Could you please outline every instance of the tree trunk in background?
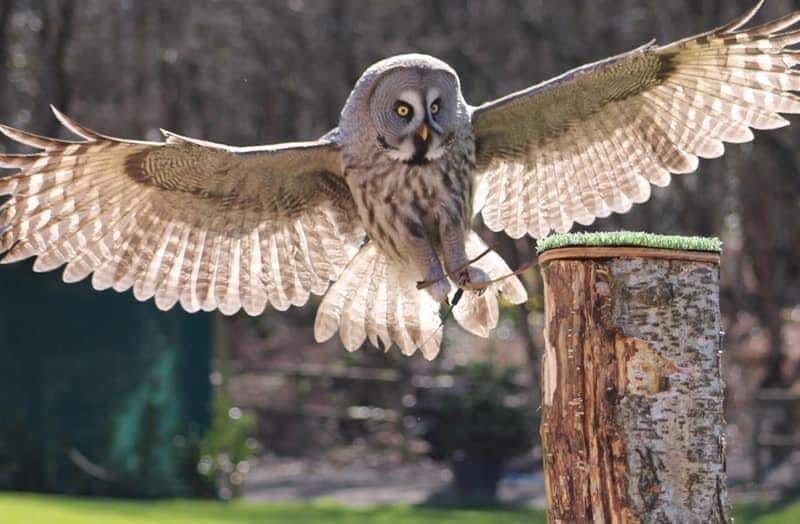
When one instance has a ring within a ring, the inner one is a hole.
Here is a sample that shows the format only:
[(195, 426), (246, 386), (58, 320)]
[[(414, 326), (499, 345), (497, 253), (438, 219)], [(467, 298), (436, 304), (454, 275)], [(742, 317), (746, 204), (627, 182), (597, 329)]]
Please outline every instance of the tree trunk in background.
[(170, 4), (161, 4), (158, 10), (158, 21), (160, 46), (158, 60), (158, 70), (161, 92), (162, 126), (166, 129), (180, 132), (182, 126), (183, 100), (186, 92), (182, 68), (184, 64), (179, 59), (180, 50), (175, 43), (180, 41), (183, 29), (183, 17), (178, 13), (179, 9)]
[(42, 56), (42, 65), (39, 75), (39, 95), (34, 111), (34, 123), (38, 131), (44, 135), (55, 136), (59, 135), (60, 125), (52, 115), (49, 108), (51, 104), (68, 113), (71, 89), (66, 68), (65, 57), (73, 32), (73, 23), (75, 4), (73, 0), (48, 1), (39, 0), (36, 5), (43, 24), (40, 34), (40, 52)]
[(5, 95), (9, 70), (7, 66), (9, 41), (7, 36), (10, 19), (12, 15), (14, 4), (14, 0), (0, 0), (0, 74), (2, 74), (2, 81), (0, 81), (0, 111), (6, 111)]
[(543, 362), (543, 421), (541, 426), (550, 522), (650, 522), (717, 523), (729, 522), (724, 451), (723, 384), (720, 371), (719, 259), (713, 254), (622, 248), (555, 249), (541, 257), (545, 285), (546, 353)]
[[(771, 173), (768, 183), (761, 177), (746, 177), (741, 181), (743, 225), (742, 230), (744, 245), (748, 247), (742, 256), (749, 260), (754, 276), (757, 305), (755, 312), (759, 317), (766, 334), (769, 352), (767, 356), (765, 374), (759, 386), (763, 388), (777, 388), (791, 386), (794, 379), (787, 365), (788, 357), (784, 340), (784, 324), (782, 316), (784, 308), (791, 303), (787, 296), (788, 280), (791, 257), (775, 256), (776, 250), (783, 251), (792, 243), (792, 237), (784, 225), (794, 220), (794, 214), (784, 212), (785, 189), (793, 184), (798, 168), (795, 158), (795, 148), (793, 140), (784, 145), (778, 136), (764, 136), (764, 145), (771, 150), (771, 159), (777, 169)], [(747, 159), (754, 172), (761, 166), (752, 159)], [(793, 199), (786, 199), (786, 204), (792, 205)]]

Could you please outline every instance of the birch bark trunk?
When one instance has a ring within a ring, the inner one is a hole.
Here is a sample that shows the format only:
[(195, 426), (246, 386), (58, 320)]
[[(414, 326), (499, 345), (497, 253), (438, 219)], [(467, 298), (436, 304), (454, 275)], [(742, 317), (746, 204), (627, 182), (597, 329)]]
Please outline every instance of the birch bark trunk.
[(630, 248), (563, 248), (544, 253), (540, 260), (545, 283), (546, 353), (543, 362), (543, 418), (541, 433), (544, 450), (549, 523), (730, 523), (726, 486), (723, 402), (724, 388), (720, 370), (719, 254)]

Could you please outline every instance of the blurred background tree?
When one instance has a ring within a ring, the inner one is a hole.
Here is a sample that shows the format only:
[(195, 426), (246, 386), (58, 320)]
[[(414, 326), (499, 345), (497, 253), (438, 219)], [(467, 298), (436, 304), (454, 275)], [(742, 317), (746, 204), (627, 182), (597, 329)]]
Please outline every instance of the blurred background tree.
[(478, 363), (455, 369), (454, 376), (458, 379), (454, 387), (441, 394), (436, 403), (430, 409), (428, 427), (422, 436), (430, 445), (430, 455), (435, 459), (449, 462), (453, 470), (455, 493), (453, 502), (463, 505), (481, 505), (497, 503), (497, 488), (506, 461), (527, 452), (534, 443), (533, 434), (537, 426), (533, 411), (516, 380), (515, 368), (498, 369), (487, 363)]
[[(287, 0), (267, 2), (240, 0), (0, 0), (0, 121), (43, 134), (63, 133), (46, 108), (51, 102), (87, 126), (118, 137), (160, 139), (159, 127), (210, 140), (240, 145), (315, 138), (335, 126), (342, 103), (362, 70), (378, 59), (401, 52), (427, 52), (448, 61), (459, 71), (468, 100), (477, 103), (520, 89), (574, 67), (636, 47), (654, 37), (663, 43), (719, 25), (751, 6), (754, 0), (568, 0), (439, 1)], [(150, 304), (134, 304), (132, 298), (91, 292), (88, 285), (66, 288), (55, 275), (37, 276), (24, 265), (0, 269), (0, 358), (3, 425), (0, 434), (0, 487), (104, 491), (67, 453), (74, 447), (101, 471), (144, 476), (155, 486), (192, 486), (194, 481), (169, 484), (163, 471), (143, 471), (134, 444), (120, 449), (116, 435), (161, 442), (190, 436), (185, 422), (195, 420), (198, 435), (211, 426), (208, 392), (211, 317), (189, 318), (177, 311), (163, 316)], [(525, 275), (532, 297), (528, 305), (506, 310), (496, 337), (487, 343), (465, 335), (448, 325), (445, 353), (434, 364), (371, 350), (348, 356), (335, 341), (317, 347), (312, 340), (313, 304), (287, 313), (269, 312), (259, 319), (227, 318), (223, 344), (231, 360), (224, 378), (227, 407), (254, 413), (256, 434), (267, 453), (318, 455), (341, 446), (365, 446), (399, 463), (427, 453), (416, 409), (436, 390), (452, 387), (451, 370), (471, 362), (490, 361), (499, 367), (522, 366), (527, 377), (524, 386), (532, 411), (538, 404), (538, 368), (542, 319), (539, 276), (532, 270)], [(626, 215), (600, 221), (592, 228), (722, 236), (726, 244), (722, 280), (727, 355), (730, 462), (734, 479), (749, 476), (754, 396), (762, 386), (792, 388), (800, 374), (800, 182), (800, 125), (774, 133), (760, 134), (753, 144), (732, 147), (723, 159), (701, 163), (699, 176), (676, 177), (670, 188), (656, 190), (651, 202)], [(508, 260), (521, 264), (533, 256), (533, 242), (486, 237), (501, 244)], [(795, 0), (770, 0), (760, 17), (772, 19), (800, 6)], [(780, 415), (766, 425), (778, 432), (786, 417)], [(136, 494), (169, 492), (149, 487)], [(202, 445), (190, 446), (199, 462)], [(150, 420), (150, 433), (141, 428), (142, 420)], [(52, 476), (84, 480), (58, 482)], [(18, 449), (32, 450), (20, 459)]]

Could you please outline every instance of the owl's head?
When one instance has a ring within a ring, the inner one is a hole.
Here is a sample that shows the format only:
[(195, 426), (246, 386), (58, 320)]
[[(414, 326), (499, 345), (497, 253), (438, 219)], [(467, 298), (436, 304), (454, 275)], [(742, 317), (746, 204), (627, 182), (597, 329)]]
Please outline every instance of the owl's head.
[(441, 157), (455, 138), (460, 126), (468, 121), (466, 106), (461, 94), (459, 80), (455, 72), (447, 64), (431, 56), (413, 54), (396, 56), (373, 65), (364, 74), (354, 89), (342, 114), (342, 127), (348, 133), (353, 132), (363, 137), (364, 131), (369, 131), (370, 137), (388, 158), (409, 164), (420, 165)]

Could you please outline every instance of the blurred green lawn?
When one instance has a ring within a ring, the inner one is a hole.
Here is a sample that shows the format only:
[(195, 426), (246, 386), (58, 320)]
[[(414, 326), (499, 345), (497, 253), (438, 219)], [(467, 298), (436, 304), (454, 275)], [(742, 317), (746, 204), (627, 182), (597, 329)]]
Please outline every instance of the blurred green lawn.
[[(360, 510), (327, 503), (302, 504), (294, 503), (278, 503), (260, 504), (189, 501), (137, 502), (35, 495), (8, 494), (0, 494), (0, 522), (7, 524), (137, 524), (145, 522), (149, 524), (282, 524), (286, 522), (324, 524), (440, 524), (533, 524), (545, 522), (544, 512), (529, 510), (444, 510), (398, 506), (391, 506)], [(780, 524), (800, 524), (800, 501), (776, 505), (757, 504), (736, 508), (735, 523)]]
[(422, 509), (405, 506), (390, 506), (361, 510), (348, 508), (332, 503), (276, 503), (254, 504), (238, 502), (230, 503), (195, 501), (138, 502), (11, 494), (0, 494), (0, 524), (235, 524), (284, 524), (288, 523), (339, 524), (484, 524), (536, 524), (545, 522), (543, 512), (522, 510), (450, 510)]

